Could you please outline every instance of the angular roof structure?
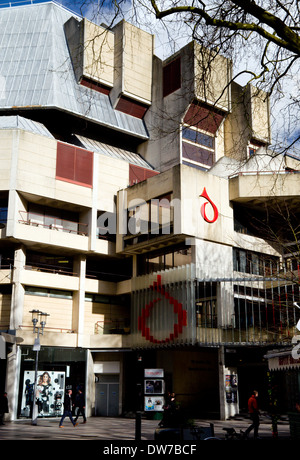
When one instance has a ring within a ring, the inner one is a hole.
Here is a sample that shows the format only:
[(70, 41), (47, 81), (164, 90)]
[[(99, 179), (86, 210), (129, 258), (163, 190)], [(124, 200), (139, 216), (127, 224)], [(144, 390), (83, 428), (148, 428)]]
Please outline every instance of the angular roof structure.
[(40, 123), (23, 117), (18, 115), (13, 115), (9, 116), (0, 116), (0, 130), (7, 129), (18, 129), (45, 136), (54, 139), (54, 137), (44, 125)]
[(76, 135), (76, 137), (84, 147), (88, 150), (99, 153), (112, 158), (116, 158), (127, 162), (144, 168), (151, 169), (151, 165), (146, 161), (138, 154), (134, 152), (124, 149), (109, 145), (102, 142), (87, 138), (83, 136)]
[(108, 95), (96, 92), (79, 84), (76, 80), (64, 31), (64, 24), (73, 16), (80, 20), (75, 14), (53, 2), (1, 8), (0, 21), (0, 110), (52, 108), (75, 114), (103, 126), (144, 139), (149, 138), (143, 120), (118, 111), (113, 108)]

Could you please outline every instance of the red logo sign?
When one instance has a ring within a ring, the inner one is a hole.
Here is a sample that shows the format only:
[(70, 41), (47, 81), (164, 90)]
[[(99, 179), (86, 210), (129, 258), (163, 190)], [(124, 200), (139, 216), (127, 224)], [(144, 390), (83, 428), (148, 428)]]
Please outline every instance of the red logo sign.
[(211, 219), (208, 218), (206, 214), (206, 206), (208, 203), (206, 202), (201, 205), (200, 211), (202, 216), (205, 221), (209, 223), (213, 223), (217, 220), (218, 216), (218, 210), (216, 206), (213, 202), (209, 197), (206, 191), (206, 190), (205, 186), (202, 193), (200, 196), (208, 200), (213, 209), (213, 218)]
[[(141, 333), (143, 337), (147, 340), (153, 343), (167, 343), (177, 338), (179, 334), (181, 334), (184, 326), (187, 326), (187, 311), (182, 308), (182, 303), (179, 302), (169, 294), (161, 283), (161, 275), (157, 275), (157, 279), (150, 288), (161, 295), (158, 297), (152, 301), (151, 301), (142, 309), (141, 316), (138, 317), (138, 329)], [(157, 303), (163, 299), (167, 299), (170, 305), (173, 306), (173, 311), (177, 317), (177, 321), (173, 323), (173, 328), (168, 337), (164, 339), (160, 340), (156, 338), (153, 333), (147, 325), (147, 320), (150, 316), (151, 312), (155, 307)]]

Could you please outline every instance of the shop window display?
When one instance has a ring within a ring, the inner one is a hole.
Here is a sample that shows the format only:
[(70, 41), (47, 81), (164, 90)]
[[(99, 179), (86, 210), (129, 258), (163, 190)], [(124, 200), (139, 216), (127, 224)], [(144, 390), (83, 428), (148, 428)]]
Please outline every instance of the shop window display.
[(38, 371), (36, 394), (34, 398), (34, 376), (35, 372), (26, 370), (24, 373), (24, 383), (22, 395), (21, 412), (20, 416), (27, 417), (31, 417), (32, 413), (32, 407), (34, 400), (37, 402), (38, 408), (38, 417), (56, 417), (62, 415), (63, 411), (63, 400), (65, 388), (65, 372), (47, 371)]

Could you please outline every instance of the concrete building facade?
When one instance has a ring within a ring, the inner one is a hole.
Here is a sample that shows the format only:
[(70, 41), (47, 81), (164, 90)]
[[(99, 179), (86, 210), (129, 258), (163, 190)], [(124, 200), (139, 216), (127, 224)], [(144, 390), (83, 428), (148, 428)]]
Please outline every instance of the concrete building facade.
[[(257, 216), (270, 215), (269, 204), (284, 203), (297, 214), (299, 207), (299, 160), (289, 155), (272, 155), (268, 149), (271, 142), (268, 95), (252, 87), (243, 88), (232, 81), (232, 62), (213, 51), (203, 50), (194, 41), (164, 61), (154, 55), (154, 36), (124, 21), (111, 29), (94, 24), (53, 2), (0, 9), (0, 163), (0, 332), (5, 345), (5, 359), (1, 359), (1, 388), (9, 393), (11, 419), (31, 417), (33, 400), (37, 397), (40, 417), (59, 417), (62, 409), (62, 395), (66, 388), (84, 388), (88, 415), (120, 415), (136, 410), (137, 384), (141, 384), (145, 412), (161, 411), (165, 391), (175, 391), (183, 408), (194, 415), (210, 414), (224, 419), (241, 411), (252, 386), (265, 389), (267, 365), (264, 357), (268, 350), (291, 343), (297, 321), (297, 311), (292, 305), (299, 300), (299, 280), (293, 257), (255, 224)], [(32, 395), (36, 355), (31, 310), (49, 313), (39, 352), (37, 394)], [(271, 226), (279, 234), (274, 215)], [(295, 243), (291, 237), (284, 247)], [(157, 384), (156, 392), (147, 387)]]

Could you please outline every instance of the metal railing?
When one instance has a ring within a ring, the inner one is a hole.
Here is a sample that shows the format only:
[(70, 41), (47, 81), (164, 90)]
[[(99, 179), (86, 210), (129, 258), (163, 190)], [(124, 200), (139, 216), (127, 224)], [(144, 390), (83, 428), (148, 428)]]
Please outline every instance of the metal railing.
[(88, 236), (88, 224), (84, 223), (71, 221), (63, 219), (48, 215), (44, 215), (32, 212), (23, 211), (19, 211), (20, 216), (19, 223), (36, 227), (40, 227), (50, 229), (55, 231), (59, 231), (67, 233), (71, 233), (84, 236)]
[(72, 272), (72, 270), (64, 269), (63, 269), (59, 266), (50, 265), (35, 263), (29, 263), (31, 264), (27, 264), (24, 266), (25, 270), (36, 271), (44, 272), (49, 273), (65, 275), (70, 276), (79, 276), (77, 272)]
[(111, 319), (109, 320), (105, 320), (97, 321), (95, 324), (95, 334), (129, 334), (130, 332), (130, 328), (128, 325), (128, 321), (124, 320), (115, 320)]
[(242, 176), (254, 176), (273, 175), (277, 175), (282, 174), (280, 175), (295, 174), (299, 174), (300, 172), (300, 171), (294, 170), (252, 170), (247, 171), (240, 171), (233, 174), (229, 176), (229, 179)]
[[(71, 329), (63, 328), (51, 327), (47, 326), (43, 329), (46, 331), (53, 331), (63, 333), (68, 333), (72, 334), (78, 332), (76, 331)], [(32, 331), (32, 325), (19, 325), (19, 328), (20, 330), (30, 328)]]

